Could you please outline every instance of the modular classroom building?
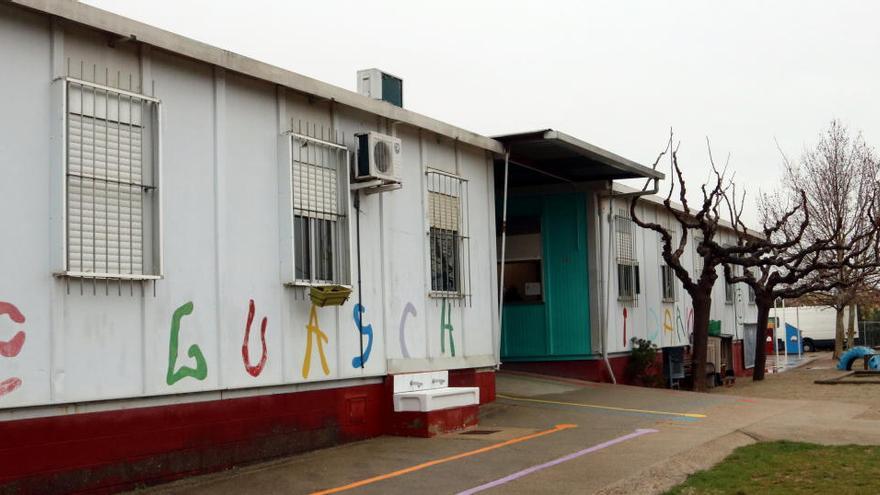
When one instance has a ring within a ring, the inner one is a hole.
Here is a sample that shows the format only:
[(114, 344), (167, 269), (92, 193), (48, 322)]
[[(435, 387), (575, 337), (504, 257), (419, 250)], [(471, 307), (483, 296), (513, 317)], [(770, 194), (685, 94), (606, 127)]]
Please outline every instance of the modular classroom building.
[[(0, 56), (10, 68), (0, 80), (7, 102), (0, 119), (0, 217), (0, 486), (29, 493), (121, 489), (388, 433), (426, 435), (476, 424), (479, 405), (494, 400), (495, 369), (501, 365), (591, 379), (620, 376), (631, 336), (647, 337), (665, 346), (688, 342), (689, 303), (659, 263), (657, 237), (634, 228), (613, 198), (616, 178), (661, 179), (662, 174), (553, 130), (488, 138), (402, 108), (401, 81), (375, 70), (361, 73), (358, 94), (71, 1), (14, 0), (0, 5)], [(713, 310), (722, 332), (737, 341), (755, 316), (747, 301), (719, 285)], [(499, 257), (498, 224), (504, 198), (509, 199), (507, 249)], [(646, 215), (661, 215), (649, 196), (639, 203)]]
[[(507, 228), (504, 261), (501, 357), (505, 369), (515, 369), (602, 381), (626, 381), (625, 369), (633, 338), (647, 339), (662, 348), (688, 346), (693, 328), (693, 309), (689, 296), (661, 257), (660, 235), (637, 227), (629, 215), (632, 196), (638, 197), (637, 214), (641, 219), (667, 226), (672, 232), (681, 229), (673, 215), (664, 209), (661, 196), (646, 194), (608, 179), (646, 178), (659, 181), (664, 175), (555, 130), (542, 131), (498, 137), (510, 151), (507, 206)], [(724, 367), (742, 375), (752, 366), (757, 313), (752, 290), (744, 284), (726, 284), (721, 266), (717, 268), (719, 276), (713, 289), (710, 317), (709, 362), (719, 374)], [(690, 229), (682, 261), (691, 274), (702, 270), (696, 250), (699, 240)], [(734, 245), (737, 237), (730, 225), (722, 220), (715, 242)], [(496, 186), (500, 181), (501, 161), (496, 166)], [(683, 212), (681, 205), (672, 202), (673, 207)]]

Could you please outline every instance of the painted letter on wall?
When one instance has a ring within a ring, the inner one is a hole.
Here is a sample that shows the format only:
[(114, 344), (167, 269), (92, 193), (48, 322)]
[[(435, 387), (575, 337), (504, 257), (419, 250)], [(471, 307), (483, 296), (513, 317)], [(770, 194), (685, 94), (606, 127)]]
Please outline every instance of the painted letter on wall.
[(449, 336), (450, 352), (451, 356), (455, 358), (455, 346), (453, 333), (454, 329), (451, 323), (451, 309), (447, 310), (447, 303), (446, 299), (442, 299), (441, 314), (441, 352), (445, 354), (445, 335), (447, 331)]
[(262, 347), (261, 359), (257, 365), (250, 365), (249, 346), (249, 340), (251, 327), (255, 312), (255, 305), (252, 299), (249, 302), (249, 307), (242, 349), (242, 356), (246, 371), (253, 377), (257, 377), (262, 371), (265, 365), (267, 358), (267, 348), (265, 336), (267, 325), (267, 317), (263, 317), (261, 324), (260, 334)]
[(352, 359), (352, 366), (355, 368), (362, 368), (366, 363), (370, 357), (373, 341), (373, 330), (371, 324), (364, 326), (362, 320), (365, 309), (359, 304), (355, 304), (353, 314), (354, 321), (359, 333), (360, 344), (363, 345), (363, 337), (365, 334), (368, 338), (367, 346), (363, 351), (362, 356), (357, 356)]
[(198, 345), (194, 344), (190, 346), (187, 353), (189, 357), (195, 359), (196, 363), (196, 369), (184, 366), (175, 371), (175, 367), (178, 354), (178, 344), (180, 328), (180, 323), (183, 316), (193, 313), (193, 303), (189, 302), (176, 309), (172, 317), (170, 341), (169, 346), (169, 356), (166, 381), (169, 386), (175, 383), (185, 377), (190, 377), (200, 380), (204, 380), (207, 375), (207, 366), (206, 361), (202, 352)]
[(402, 313), (399, 328), (399, 338), (402, 356), (405, 358), (411, 358), (406, 344), (405, 331), (405, 326), (407, 315), (418, 316), (415, 308), (411, 302), (407, 302)]
[(312, 304), (310, 312), (309, 322), (306, 328), (308, 333), (307, 334), (306, 352), (302, 369), (302, 375), (304, 379), (308, 377), (310, 371), (313, 335), (316, 337), (316, 343), (321, 363), (322, 369), (325, 375), (329, 375), (330, 371), (326, 359), (323, 348), (323, 343), (328, 343), (328, 338), (324, 332), (320, 329), (316, 311), (316, 306)]
[[(10, 358), (16, 357), (20, 353), (25, 341), (25, 332), (19, 331), (8, 341), (0, 341), (0, 356)], [(25, 321), (25, 317), (14, 304), (0, 301), (0, 315), (7, 315), (14, 323), (23, 324)], [(17, 377), (12, 377), (0, 381), (0, 397), (12, 392), (21, 386), (22, 380)]]
[(667, 307), (664, 311), (664, 318), (663, 327), (664, 331), (668, 333), (672, 333), (674, 329), (672, 319), (672, 315), (670, 310)]

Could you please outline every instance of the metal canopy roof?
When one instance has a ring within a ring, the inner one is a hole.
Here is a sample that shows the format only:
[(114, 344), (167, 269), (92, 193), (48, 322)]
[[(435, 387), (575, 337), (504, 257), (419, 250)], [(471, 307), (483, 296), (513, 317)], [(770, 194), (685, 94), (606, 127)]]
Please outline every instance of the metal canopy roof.
[(510, 166), (510, 180), (513, 185), (532, 184), (549, 184), (567, 181), (573, 182), (641, 178), (649, 178), (664, 179), (664, 174), (561, 132), (549, 129), (494, 137), (503, 144), (510, 150), (510, 161), (520, 166)]

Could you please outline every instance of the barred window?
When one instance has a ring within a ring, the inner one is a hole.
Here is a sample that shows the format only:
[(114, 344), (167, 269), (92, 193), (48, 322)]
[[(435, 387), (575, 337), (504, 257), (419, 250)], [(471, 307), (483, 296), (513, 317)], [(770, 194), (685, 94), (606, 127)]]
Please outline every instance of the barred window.
[(147, 279), (161, 276), (159, 176), (159, 100), (145, 95), (68, 77), (65, 81), (66, 126), (65, 231), (66, 250), (65, 271), (66, 276), (111, 279)]
[(622, 264), (618, 263), (618, 286), (619, 298), (622, 300), (635, 300), (636, 295), (640, 294), (639, 265), (635, 264)]
[(290, 167), (293, 214), (292, 219), (293, 283), (300, 285), (339, 284), (344, 285), (350, 284), (350, 258), (348, 208), (348, 149), (340, 144), (297, 133), (290, 133)]
[(663, 264), (661, 267), (661, 278), (662, 300), (664, 302), (676, 302), (676, 288), (675, 284), (676, 276), (671, 266)]
[(468, 297), (470, 288), (468, 255), (469, 246), (467, 214), (462, 213), (467, 211), (467, 181), (459, 177), (438, 171), (430, 170), (426, 173), (428, 202), (431, 291), (436, 294)]
[(748, 284), (748, 302), (751, 304), (755, 304), (756, 300), (756, 295), (754, 290), (752, 286)]
[(725, 300), (726, 304), (734, 304), (735, 298), (735, 288), (734, 284), (729, 283), (725, 281)]
[(639, 267), (636, 254), (635, 233), (634, 225), (628, 211), (621, 208), (615, 218), (615, 232), (618, 285), (618, 296), (620, 300), (635, 301), (637, 296), (640, 292)]

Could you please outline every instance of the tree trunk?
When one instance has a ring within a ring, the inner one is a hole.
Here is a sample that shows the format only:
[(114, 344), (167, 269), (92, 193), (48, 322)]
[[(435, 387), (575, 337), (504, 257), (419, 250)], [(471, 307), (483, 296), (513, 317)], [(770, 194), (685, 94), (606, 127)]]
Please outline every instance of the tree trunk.
[(835, 307), (836, 314), (835, 327), (836, 330), (835, 335), (835, 344), (833, 356), (834, 359), (838, 359), (841, 355), (843, 351), (844, 337), (844, 322), (843, 307)]
[(772, 305), (772, 299), (756, 298), (757, 312), (757, 323), (755, 353), (755, 359), (753, 371), (753, 381), (759, 381), (764, 379), (766, 364), (766, 340), (770, 309)]
[[(693, 390), (699, 392), (705, 391), (707, 387), (706, 376), (708, 341), (708, 328), (710, 312), (711, 300), (707, 295), (702, 295), (692, 299), (694, 307), (692, 368), (693, 378)], [(709, 294), (708, 289), (704, 294)]]
[(856, 313), (854, 304), (850, 304), (848, 307), (848, 318), (847, 341), (847, 347), (851, 349), (855, 346), (855, 319)]

